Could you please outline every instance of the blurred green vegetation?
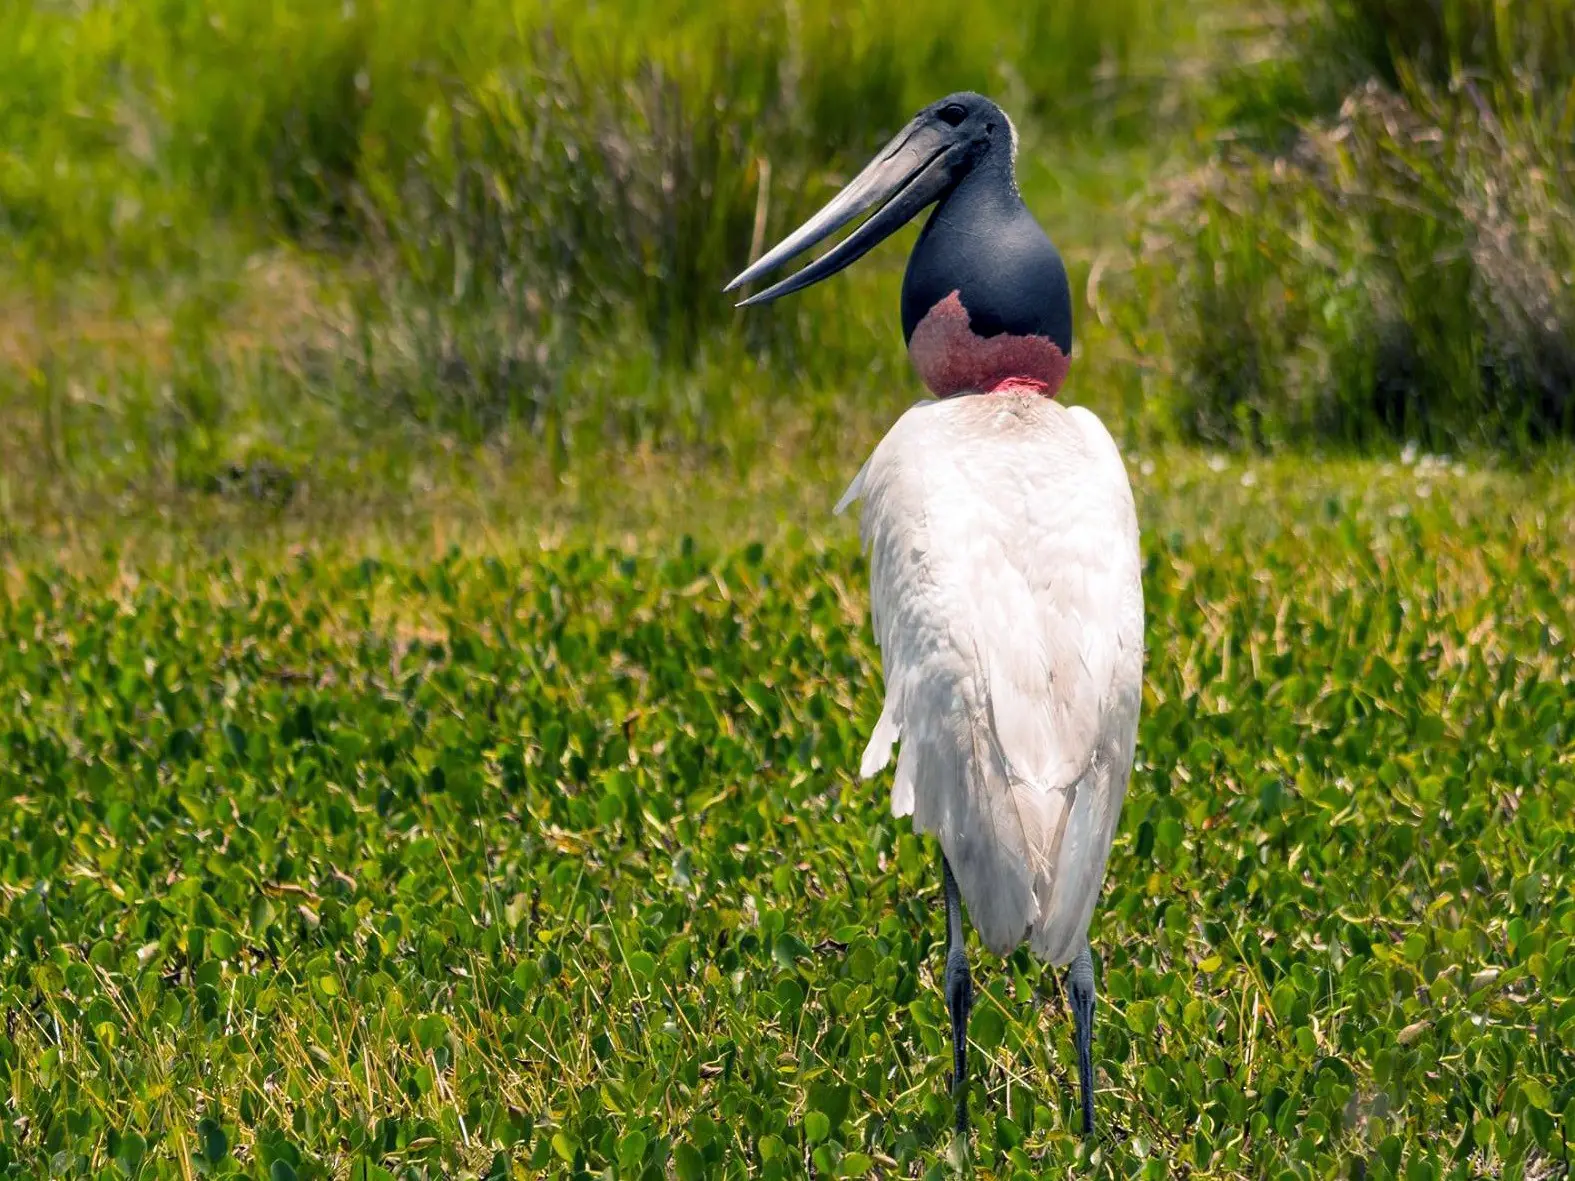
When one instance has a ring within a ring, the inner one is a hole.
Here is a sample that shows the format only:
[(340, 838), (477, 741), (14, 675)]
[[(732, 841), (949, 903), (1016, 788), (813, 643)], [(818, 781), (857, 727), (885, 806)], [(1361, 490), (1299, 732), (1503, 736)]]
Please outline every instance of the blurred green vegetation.
[[(68, 264), (178, 259), (205, 243), (189, 218), (227, 217), (279, 229), (297, 238), (343, 240), (402, 212), (401, 190), (413, 174), (454, 203), (446, 212), (461, 219), (476, 212), (453, 187), (469, 169), (504, 170), (532, 182), (513, 193), (486, 192), (506, 219), (524, 201), (532, 226), (549, 225), (575, 253), (600, 254), (604, 275), (676, 262), (615, 253), (631, 244), (596, 239), (592, 215), (625, 216), (608, 184), (666, 179), (675, 236), (710, 205), (725, 215), (716, 236), (735, 250), (747, 246), (757, 159), (774, 160), (783, 193), (801, 173), (859, 155), (943, 85), (1003, 92), (1017, 111), (1080, 127), (1138, 127), (1145, 107), (1128, 85), (1125, 101), (1107, 101), (1139, 47), (1163, 44), (1174, 7), (1152, 0), (1121, 0), (1098, 6), (1047, 6), (1015, 0), (959, 17), (936, 0), (846, 6), (829, 3), (568, 3), (563, 0), (469, 0), (458, 5), (246, 0), (82, 3), (11, 5), (0, 19), (0, 76), (7, 80), (0, 135), (7, 154), (0, 199), (11, 249)], [(734, 264), (709, 252), (703, 234), (681, 236), (694, 268)], [(686, 152), (711, 155), (686, 168)]]
[(1145, 0), (1076, 7), (1007, 2), (960, 17), (942, 3), (569, 4), (480, 0), (462, 6), (227, 2), (19, 4), (0, 15), (0, 134), (0, 251), (13, 294), (0, 347), (0, 405), (14, 428), (0, 446), (14, 510), (46, 518), (90, 504), (166, 503), (173, 494), (261, 488), (273, 499), (309, 484), (346, 491), (372, 479), (395, 480), (435, 448), (489, 442), (529, 462), (592, 463), (608, 447), (654, 444), (749, 464), (796, 419), (829, 434), (850, 405), (878, 418), (912, 398), (886, 272), (900, 256), (892, 246), (865, 272), (771, 314), (738, 314), (719, 288), (758, 249), (802, 219), (937, 87), (988, 89), (1020, 116), (1028, 142), (1054, 146), (1028, 170), (1042, 197), (1060, 156), (1077, 160), (1056, 217), (1090, 218), (1135, 190), (1141, 171), (1105, 162), (1113, 144), (1142, 159), (1160, 100), (1176, 91), (1164, 62), (1193, 26), (1187, 7)]
[(1441, 86), (1467, 76), (1499, 86), (1557, 89), (1575, 80), (1575, 7), (1566, 0), (1518, 0), (1514, 3), (1490, 0), (1331, 0), (1329, 43), (1346, 45), (1351, 56), (1390, 85), (1399, 87), (1415, 77)]
[(1237, 129), (1204, 164), (1167, 184), (1150, 206), (1122, 307), (1130, 347), (1172, 362), (1147, 393), (1166, 406), (1179, 433), (1214, 441), (1273, 447), (1313, 439), (1363, 446), (1404, 438), (1441, 450), (1526, 449), (1575, 430), (1575, 57), (1575, 4), (1562, 0), (1507, 4), (1483, 0), (1334, 0), (1285, 10), (1269, 25), (1261, 57), (1221, 77), (1226, 119)]
[(0, 25), (0, 268), (8, 282), (0, 340), (0, 504), (33, 518), (215, 494), (287, 503), (304, 487), (350, 495), (372, 480), (395, 486), (435, 454), (483, 445), (557, 473), (620, 448), (657, 447), (748, 468), (792, 438), (810, 450), (862, 444), (916, 393), (895, 328), (894, 274), (909, 234), (827, 286), (767, 312), (736, 313), (719, 284), (814, 208), (915, 108), (946, 90), (973, 87), (998, 96), (1021, 124), (1023, 189), (1067, 255), (1083, 308), (1072, 399), (1090, 403), (1129, 441), (1380, 447), (1413, 438), (1435, 449), (1524, 448), (1570, 430), (1575, 240), (1571, 171), (1573, 6), (1565, 0), (1309, 0), (1205, 6), (1181, 0), (1055, 6), (1016, 0), (959, 15), (941, 3), (581, 4), (478, 0), (456, 7), (384, 3), (79, 3), (7, 5)]

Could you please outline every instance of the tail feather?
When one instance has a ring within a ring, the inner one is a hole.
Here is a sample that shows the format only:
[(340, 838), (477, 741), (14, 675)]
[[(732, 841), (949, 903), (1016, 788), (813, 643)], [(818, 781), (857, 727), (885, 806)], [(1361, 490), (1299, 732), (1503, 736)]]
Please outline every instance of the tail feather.
[(889, 763), (892, 748), (900, 738), (900, 727), (893, 716), (893, 712), (888, 705), (882, 712), (862, 757), (859, 772), (860, 779), (867, 780), (879, 773)]
[(893, 816), (911, 815), (915, 829), (935, 835), (952, 867), (971, 920), (986, 947), (1003, 957), (1026, 940), (1040, 958), (1060, 965), (1068, 962), (1082, 943), (1104, 865), (1090, 866), (1095, 888), (1083, 880), (1079, 853), (1098, 836), (1097, 793), (1089, 776), (1067, 791), (1035, 783), (1015, 774), (990, 723), (988, 709), (929, 712), (903, 725), (883, 714), (860, 774), (875, 774), (888, 763), (892, 741), (902, 739), (892, 791)]

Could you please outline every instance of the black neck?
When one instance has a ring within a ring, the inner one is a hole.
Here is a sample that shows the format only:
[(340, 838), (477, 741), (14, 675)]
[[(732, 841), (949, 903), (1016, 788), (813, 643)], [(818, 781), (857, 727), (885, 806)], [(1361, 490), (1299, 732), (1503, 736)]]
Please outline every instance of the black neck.
[(1017, 188), (1009, 145), (1004, 140), (993, 145), (933, 210), (910, 257), (903, 288), (902, 316), (905, 339), (910, 339), (917, 324), (938, 303), (956, 290), (970, 318), (971, 331), (984, 339), (1002, 334), (1049, 337), (1067, 357), (1072, 348), (1070, 292), (1062, 260), (1024, 203)]

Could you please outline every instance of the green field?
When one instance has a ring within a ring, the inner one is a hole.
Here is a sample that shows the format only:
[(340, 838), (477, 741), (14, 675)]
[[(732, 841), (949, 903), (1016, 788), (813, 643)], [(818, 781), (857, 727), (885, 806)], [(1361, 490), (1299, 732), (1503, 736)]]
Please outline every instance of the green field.
[[(1575, 152), (1575, 0), (1106, 1), (1097, 5), (882, 3), (470, 3), (36, 2), (0, 10), (0, 1176), (301, 1178), (841, 1176), (1568, 1178), (1575, 1113), (1575, 537)], [(882, 433), (919, 394), (897, 332), (897, 284), (911, 230), (838, 279), (763, 312), (734, 313), (720, 285), (831, 193), (918, 104), (967, 85), (998, 96), (1020, 125), (1022, 191), (1066, 255), (1077, 301), (1077, 354), (1064, 398), (1096, 408), (1123, 446), (1143, 528), (1148, 657), (1137, 763), (1095, 923), (1099, 1137), (1077, 1137), (1071, 1019), (1053, 971), (976, 952), (971, 1143), (952, 1143), (938, 851), (888, 814), (889, 780), (852, 777), (882, 696), (856, 528), (829, 509)]]
[[(728, 547), (663, 539), (537, 547), (514, 538), (368, 557), (356, 543), (88, 562), (84, 573), (36, 563), (16, 569), (0, 615), (10, 842), (4, 856), (5, 1158), (14, 1172), (383, 1177), (613, 1169), (620, 1177), (924, 1171), (944, 1161), (949, 1129), (937, 855), (887, 812), (885, 783), (857, 784), (850, 773), (877, 711), (879, 682), (855, 541), (820, 513), (764, 544)], [(1136, 468), (1145, 539), (1150, 650), (1139, 760), (1094, 934), (1102, 968), (1098, 1166), (1115, 1175), (1330, 1175), (1365, 1157), (1370, 1174), (1544, 1176), (1563, 1167), (1575, 1076), (1575, 935), (1571, 662), (1575, 482), (1417, 467), (1192, 464)], [(1054, 976), (1022, 954), (978, 965), (975, 1164), (998, 1175), (1033, 1175), (1077, 1161), (1070, 1027)]]

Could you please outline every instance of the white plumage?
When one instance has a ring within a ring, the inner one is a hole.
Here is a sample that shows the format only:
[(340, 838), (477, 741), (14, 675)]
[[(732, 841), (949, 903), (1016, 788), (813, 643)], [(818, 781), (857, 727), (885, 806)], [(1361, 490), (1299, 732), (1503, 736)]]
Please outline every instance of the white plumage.
[(1094, 414), (1030, 393), (1005, 392), (921, 403), (908, 411), (881, 441), (836, 508), (862, 498), (861, 533), (870, 557), (871, 613), (884, 664), (887, 697), (859, 770), (865, 779), (882, 770), (899, 741), (892, 810), (938, 838), (982, 942), (1002, 956), (1027, 939), (1038, 957), (1064, 965), (1083, 947), (1131, 769), (1141, 697), (1143, 614), (1138, 530), (1130, 487), (1116, 445)]

